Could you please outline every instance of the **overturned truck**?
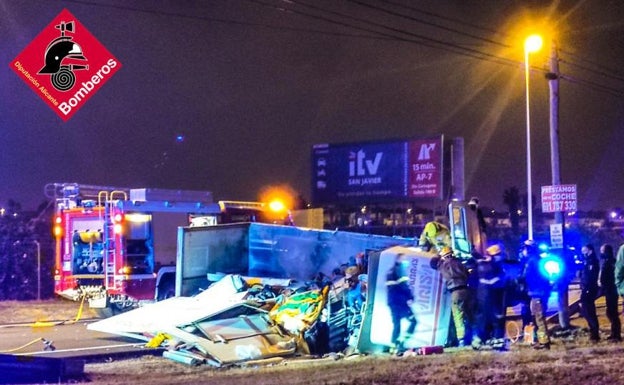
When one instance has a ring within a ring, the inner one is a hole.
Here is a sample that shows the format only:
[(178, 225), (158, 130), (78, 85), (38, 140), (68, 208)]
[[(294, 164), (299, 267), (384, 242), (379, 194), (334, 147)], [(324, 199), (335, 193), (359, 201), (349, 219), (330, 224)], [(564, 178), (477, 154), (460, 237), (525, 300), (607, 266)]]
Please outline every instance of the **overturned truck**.
[(416, 329), (404, 343), (405, 349), (445, 344), (447, 338), (450, 318), (450, 298), (443, 288), (442, 280), (438, 272), (430, 267), (429, 262), (434, 255), (415, 248), (413, 239), (255, 223), (202, 227), (178, 227), (176, 297), (156, 303), (89, 325), (89, 329), (135, 337), (147, 341), (153, 346), (167, 346), (166, 355), (181, 362), (211, 364), (215, 366), (235, 365), (251, 360), (307, 354), (319, 356), (331, 352), (356, 351), (362, 353), (386, 352), (391, 343), (392, 319), (387, 300), (386, 275), (399, 256), (407, 265), (409, 284), (413, 294), (412, 309), (417, 318)]

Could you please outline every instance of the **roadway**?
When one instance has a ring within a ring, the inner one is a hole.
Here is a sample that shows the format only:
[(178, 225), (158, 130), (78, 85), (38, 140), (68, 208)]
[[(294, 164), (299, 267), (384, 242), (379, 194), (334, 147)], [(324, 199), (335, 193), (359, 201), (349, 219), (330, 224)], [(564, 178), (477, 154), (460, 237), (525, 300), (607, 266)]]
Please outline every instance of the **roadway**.
[(81, 358), (88, 360), (109, 359), (118, 356), (136, 356), (144, 354), (160, 354), (162, 350), (144, 348), (145, 343), (134, 339), (88, 330), (86, 325), (98, 319), (73, 322), (49, 322), (41, 323), (0, 325), (0, 353), (23, 356), (34, 356), (64, 358)]

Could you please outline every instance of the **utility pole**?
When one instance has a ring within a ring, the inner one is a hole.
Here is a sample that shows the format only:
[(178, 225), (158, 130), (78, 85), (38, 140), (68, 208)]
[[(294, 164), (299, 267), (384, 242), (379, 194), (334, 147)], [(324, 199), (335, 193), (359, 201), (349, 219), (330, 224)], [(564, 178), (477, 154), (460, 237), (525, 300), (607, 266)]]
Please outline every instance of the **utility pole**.
[[(559, 80), (560, 76), (558, 62), (558, 56), (556, 44), (553, 40), (552, 45), (550, 59), (550, 71), (545, 75), (549, 83), (550, 97), (550, 133), (551, 163), (552, 185), (561, 185), (560, 170), (559, 133)], [(563, 281), (559, 283), (558, 294), (558, 315), (560, 327), (565, 330), (570, 328), (569, 291), (568, 273), (566, 270), (572, 266), (565, 266)], [(564, 241), (564, 248), (561, 253), (565, 254), (565, 242), (564, 219), (563, 212), (559, 211), (554, 213), (554, 223), (560, 225)], [(567, 260), (563, 254), (563, 261)]]
[[(552, 185), (561, 185), (560, 168), (559, 139), (559, 78), (560, 78), (558, 62), (558, 56), (556, 44), (553, 40), (551, 51), (550, 62), (550, 71), (545, 75), (549, 82), (550, 98), (550, 136), (551, 158), (551, 163)], [(563, 224), (563, 212), (555, 212), (555, 224)]]

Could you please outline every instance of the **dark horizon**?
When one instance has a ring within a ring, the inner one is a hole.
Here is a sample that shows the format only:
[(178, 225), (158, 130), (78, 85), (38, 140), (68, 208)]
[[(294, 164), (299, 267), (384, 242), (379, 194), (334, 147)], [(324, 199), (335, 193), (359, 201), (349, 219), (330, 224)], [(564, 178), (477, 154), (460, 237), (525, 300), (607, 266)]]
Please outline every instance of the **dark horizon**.
[[(0, 201), (12, 199), (33, 210), (44, 200), (43, 185), (53, 182), (72, 182), (99, 185), (212, 191), (216, 200), (256, 200), (267, 186), (285, 186), (311, 200), (312, 146), (321, 143), (344, 143), (425, 138), (441, 135), (465, 138), (466, 197), (479, 196), (483, 206), (503, 209), (503, 190), (515, 186), (526, 195), (526, 117), (522, 42), (528, 20), (555, 29), (561, 75), (559, 121), (562, 184), (577, 184), (579, 211), (606, 210), (622, 206), (624, 147), (624, 75), (621, 71), (624, 58), (624, 3), (612, 2), (608, 7), (582, 2), (544, 7), (539, 1), (487, 2), (473, 4), (452, 0), (435, 2), (387, 1), (342, 2), (324, 1), (210, 1), (188, 4), (104, 1), (0, 0), (0, 23), (3, 90), (0, 117), (3, 135)], [(68, 9), (123, 66), (65, 123), (16, 74), (9, 64), (64, 9)], [(530, 78), (533, 194), (539, 207), (540, 186), (551, 185), (548, 82), (545, 78), (551, 47), (529, 56), (532, 69)], [(414, 202), (427, 207), (430, 201)]]

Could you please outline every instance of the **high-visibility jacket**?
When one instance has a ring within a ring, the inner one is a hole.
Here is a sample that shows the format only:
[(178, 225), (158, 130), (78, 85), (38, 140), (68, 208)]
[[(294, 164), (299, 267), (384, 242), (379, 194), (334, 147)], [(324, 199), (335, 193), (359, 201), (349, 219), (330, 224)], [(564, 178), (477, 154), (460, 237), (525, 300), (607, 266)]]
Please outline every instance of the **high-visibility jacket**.
[(421, 235), (419, 239), (418, 245), (422, 247), (430, 246), (439, 250), (444, 246), (451, 246), (451, 240), (449, 228), (443, 224), (435, 221), (431, 221), (426, 224)]

